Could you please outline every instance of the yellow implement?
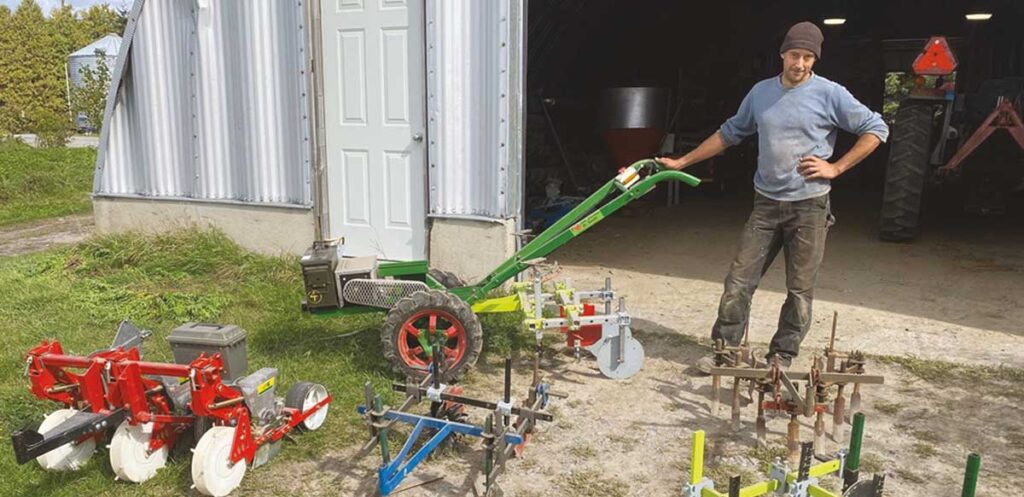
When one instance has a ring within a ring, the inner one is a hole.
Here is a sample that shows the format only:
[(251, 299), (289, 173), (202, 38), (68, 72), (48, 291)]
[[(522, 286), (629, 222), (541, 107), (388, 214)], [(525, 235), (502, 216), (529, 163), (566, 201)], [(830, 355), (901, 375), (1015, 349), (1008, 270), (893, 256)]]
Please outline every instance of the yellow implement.
[[(787, 497), (843, 497), (843, 495), (877, 495), (874, 490), (880, 490), (884, 484), (884, 476), (876, 476), (873, 481), (859, 482), (859, 457), (863, 434), (864, 415), (858, 412), (854, 417), (854, 432), (849, 450), (840, 450), (833, 459), (812, 465), (813, 455), (813, 444), (803, 444), (800, 467), (797, 471), (790, 471), (789, 467), (781, 462), (774, 463), (769, 474), (771, 479), (740, 488), (738, 477), (734, 477), (729, 486), (730, 491), (726, 493), (716, 490), (714, 482), (704, 476), (704, 457), (705, 435), (703, 430), (694, 432), (689, 479), (684, 487), (683, 497), (757, 497), (773, 493), (779, 494), (784, 492)], [(817, 483), (820, 478), (832, 474), (839, 476), (844, 481), (844, 492), (849, 490), (854, 494), (838, 494), (821, 487)], [(850, 489), (857, 486), (856, 490)]]
[(515, 312), (521, 310), (521, 302), (517, 293), (509, 296), (503, 297), (480, 300), (476, 302), (472, 305), (473, 312), (478, 314), (485, 313), (498, 313)]

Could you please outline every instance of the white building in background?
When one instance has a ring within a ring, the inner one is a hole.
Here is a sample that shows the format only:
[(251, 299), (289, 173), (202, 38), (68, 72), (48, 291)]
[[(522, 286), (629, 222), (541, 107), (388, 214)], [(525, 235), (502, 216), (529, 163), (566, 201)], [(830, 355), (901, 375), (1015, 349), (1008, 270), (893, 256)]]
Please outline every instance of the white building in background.
[(484, 275), (515, 249), (517, 225), (522, 218), (524, 41), (524, 0), (135, 0), (114, 75), (95, 172), (94, 202), (97, 227), (106, 232), (134, 229), (161, 231), (189, 222), (216, 226), (246, 247), (268, 252), (302, 252), (311, 242), (318, 227), (326, 238), (344, 236), (348, 255), (375, 254), (394, 261), (430, 258), (433, 265), (473, 278)]
[[(107, 69), (112, 72), (116, 64), (122, 39), (119, 35), (109, 34), (74, 52), (68, 56), (67, 67), (67, 73), (69, 101), (73, 96), (70, 90), (74, 88), (80, 88), (84, 85), (82, 71), (87, 68), (95, 72), (101, 61), (106, 64)], [(84, 114), (79, 113), (75, 118), (76, 127), (80, 130), (95, 130), (96, 123), (90, 123)]]

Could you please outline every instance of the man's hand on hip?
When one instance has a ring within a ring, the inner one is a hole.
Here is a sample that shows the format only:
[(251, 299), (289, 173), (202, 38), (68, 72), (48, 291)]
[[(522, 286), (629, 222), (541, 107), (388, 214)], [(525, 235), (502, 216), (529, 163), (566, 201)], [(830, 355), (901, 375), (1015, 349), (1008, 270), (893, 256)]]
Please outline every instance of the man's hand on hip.
[(812, 156), (801, 158), (798, 168), (798, 172), (806, 179), (832, 179), (840, 175), (842, 171), (838, 166), (820, 158)]

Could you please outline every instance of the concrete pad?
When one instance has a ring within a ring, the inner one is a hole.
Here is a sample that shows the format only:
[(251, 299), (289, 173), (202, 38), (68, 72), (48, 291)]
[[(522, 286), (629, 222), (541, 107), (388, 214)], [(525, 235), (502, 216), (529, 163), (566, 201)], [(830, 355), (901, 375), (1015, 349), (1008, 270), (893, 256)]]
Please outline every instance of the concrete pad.
[(431, 267), (455, 273), (468, 283), (475, 283), (484, 277), (515, 252), (515, 220), (508, 220), (500, 223), (474, 220), (437, 218), (432, 220), (430, 235), (430, 259)]
[(110, 233), (128, 231), (155, 233), (191, 226), (214, 227), (222, 231), (242, 247), (258, 252), (273, 255), (284, 253), (300, 254), (311, 245), (314, 237), (314, 217), (311, 209), (278, 207), (240, 204), (191, 201), (143, 199), (116, 197), (94, 197), (93, 202), (96, 230), (100, 233)]

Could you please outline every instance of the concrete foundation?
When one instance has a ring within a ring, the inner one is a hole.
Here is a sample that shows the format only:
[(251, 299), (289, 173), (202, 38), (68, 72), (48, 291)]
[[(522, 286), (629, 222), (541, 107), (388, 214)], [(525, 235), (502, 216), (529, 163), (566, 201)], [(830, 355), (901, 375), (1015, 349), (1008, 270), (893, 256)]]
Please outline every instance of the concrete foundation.
[(226, 203), (106, 197), (95, 197), (93, 203), (96, 230), (100, 233), (110, 233), (128, 231), (140, 231), (150, 233), (166, 232), (173, 229), (193, 226), (212, 227), (219, 229), (241, 246), (252, 251), (274, 255), (285, 253), (300, 254), (311, 245), (314, 237), (314, 218), (312, 209), (290, 208)]
[(515, 252), (515, 219), (498, 222), (437, 218), (432, 221), (430, 236), (430, 267), (455, 273), (468, 283), (475, 283), (484, 277)]

